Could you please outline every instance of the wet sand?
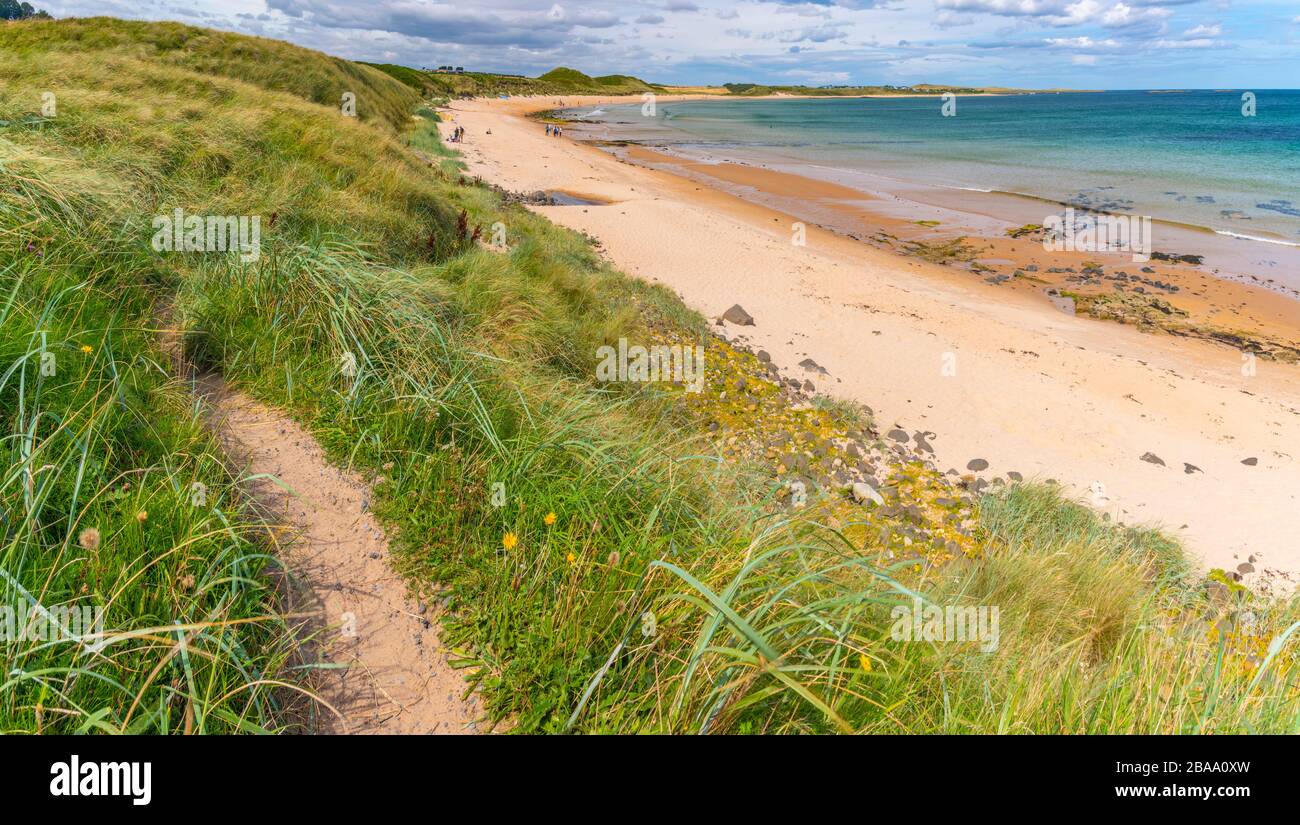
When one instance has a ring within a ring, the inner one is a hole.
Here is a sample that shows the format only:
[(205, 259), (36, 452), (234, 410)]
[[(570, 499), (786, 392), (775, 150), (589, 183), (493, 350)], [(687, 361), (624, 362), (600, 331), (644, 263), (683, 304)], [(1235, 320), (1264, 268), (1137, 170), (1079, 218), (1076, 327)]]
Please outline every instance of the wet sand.
[[(1044, 204), (1013, 196), (918, 187), (904, 194), (865, 192), (836, 183), (767, 168), (733, 163), (687, 161), (641, 146), (617, 147), (615, 154), (638, 164), (679, 174), (859, 240), (906, 254), (908, 242), (940, 244), (963, 236), (978, 253), (972, 261), (980, 266), (972, 275), (981, 279), (1025, 273), (998, 286), (1040, 294), (1045, 302), (1051, 288), (1087, 295), (1099, 295), (1116, 291), (1116, 280), (1077, 278), (1087, 263), (1100, 262), (1106, 269), (1142, 279), (1130, 284), (1126, 278), (1117, 289), (1155, 295), (1188, 312), (1182, 323), (1213, 326), (1300, 346), (1300, 293), (1276, 283), (1267, 284), (1268, 274), (1257, 275), (1257, 282), (1233, 280), (1210, 265), (1217, 260), (1236, 271), (1269, 273), (1267, 267), (1251, 266), (1249, 249), (1265, 255), (1285, 250), (1260, 249), (1257, 243), (1213, 236), (1185, 227), (1156, 223), (1154, 250), (1211, 255), (1205, 266), (1148, 261), (1135, 262), (1128, 252), (1047, 252), (1039, 235), (1011, 238), (1008, 231), (1043, 219)], [(1154, 281), (1177, 289), (1150, 285)]]

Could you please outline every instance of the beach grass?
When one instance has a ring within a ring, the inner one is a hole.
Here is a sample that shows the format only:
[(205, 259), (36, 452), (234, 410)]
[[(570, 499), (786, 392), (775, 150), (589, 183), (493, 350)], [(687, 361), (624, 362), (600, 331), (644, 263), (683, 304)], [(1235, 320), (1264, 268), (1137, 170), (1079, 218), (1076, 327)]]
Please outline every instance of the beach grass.
[[(13, 55), (0, 96), (0, 365), (5, 601), (103, 605), (109, 645), (93, 652), (81, 641), (4, 643), (0, 730), (11, 732), (257, 732), (301, 729), (312, 667), (298, 660), (293, 618), (277, 615), (275, 543), (252, 514), (161, 340), (161, 327), (177, 326), (187, 358), (303, 422), (337, 463), (367, 476), (402, 573), (445, 604), (442, 635), (484, 701), (489, 724), (514, 732), (837, 733), (1024, 732), (1294, 732), (1300, 724), (1294, 665), (1295, 607), (1195, 576), (1176, 543), (1157, 532), (1113, 525), (1044, 484), (1009, 485), (972, 499), (966, 550), (943, 562), (893, 549), (910, 543), (907, 515), (846, 502), (832, 491), (800, 509), (777, 502), (781, 481), (763, 462), (727, 453), (706, 424), (723, 416), (720, 395), (595, 382), (598, 349), (621, 338), (699, 343), (727, 370), (757, 369), (754, 356), (729, 350), (673, 294), (615, 272), (585, 240), (464, 177), (417, 91), (388, 75), (296, 47), (180, 26), (104, 20), (20, 23), (0, 28), (0, 45)], [(261, 254), (154, 252), (152, 219), (178, 208), (192, 215), (261, 215)], [(931, 605), (998, 608), (997, 641), (896, 640), (899, 619)], [(857, 406), (823, 401), (797, 419), (867, 431), (871, 415)], [(57, 116), (37, 112), (45, 90), (58, 97)], [(356, 119), (336, 105), (344, 90), (356, 94)], [(55, 374), (42, 375), (43, 354), (55, 354)], [(726, 407), (728, 422), (754, 413)]]

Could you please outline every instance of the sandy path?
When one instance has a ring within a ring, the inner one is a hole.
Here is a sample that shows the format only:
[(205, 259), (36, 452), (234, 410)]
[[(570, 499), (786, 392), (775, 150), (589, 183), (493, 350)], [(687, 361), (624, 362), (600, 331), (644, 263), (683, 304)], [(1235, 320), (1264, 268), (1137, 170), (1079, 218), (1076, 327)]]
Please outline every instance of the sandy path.
[(309, 616), (302, 630), (310, 657), (329, 666), (315, 671), (317, 693), (344, 718), (320, 709), (318, 733), (421, 734), (473, 733), (480, 712), (474, 699), (462, 700), (466, 685), (462, 675), (448, 664), (446, 652), (440, 645), (434, 611), (408, 595), (406, 582), (391, 569), (385, 533), (369, 511), (370, 492), (362, 480), (332, 465), (312, 436), (285, 415), (228, 388), (220, 378), (209, 376), (196, 381), (196, 389), (205, 402), (208, 421), (220, 439), (230, 460), (241, 472), (250, 498), (277, 535), (278, 553), (293, 578), (285, 593), (284, 613)]
[[(1016, 470), (1028, 478), (1053, 478), (1123, 523), (1159, 524), (1180, 537), (1202, 564), (1234, 570), (1253, 555), (1259, 572), (1247, 576), (1247, 584), (1300, 571), (1300, 367), (1259, 361), (1255, 375), (1243, 375), (1241, 354), (1213, 344), (1148, 335), (1120, 325), (1062, 314), (1028, 295), (998, 290), (937, 266), (899, 256), (809, 227), (806, 247), (792, 246), (790, 217), (669, 174), (626, 164), (592, 147), (546, 136), (540, 126), (520, 116), (537, 103), (514, 101), (455, 101), (451, 115), (469, 133), (462, 149), (471, 171), (517, 192), (558, 189), (611, 201), (608, 205), (539, 207), (552, 220), (598, 237), (611, 262), (630, 274), (671, 286), (691, 306), (712, 318), (738, 302), (756, 318), (756, 327), (726, 327), (725, 332), (770, 352), (776, 365), (830, 394), (857, 399), (873, 407), (879, 424), (937, 433), (931, 440), (941, 466), (963, 470), (973, 457), (990, 461), (989, 475)], [(803, 373), (796, 364), (809, 356), (828, 369), (829, 377)], [(1140, 460), (1149, 451), (1164, 460), (1164, 466)]]

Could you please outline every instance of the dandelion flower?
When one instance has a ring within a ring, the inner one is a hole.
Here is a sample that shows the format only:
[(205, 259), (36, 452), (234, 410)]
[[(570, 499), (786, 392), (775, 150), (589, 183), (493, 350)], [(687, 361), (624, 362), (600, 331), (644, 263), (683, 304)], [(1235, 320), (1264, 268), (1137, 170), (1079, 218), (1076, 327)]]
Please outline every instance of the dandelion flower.
[(545, 524), (548, 526), (550, 526), (554, 524), (557, 518), (555, 512), (548, 512), (543, 519)]
[(576, 560), (576, 556), (573, 552), (569, 552), (566, 557), (566, 560), (569, 564), (573, 564)]
[(89, 354), (93, 352), (93, 348), (89, 345), (84, 345), (80, 348), (82, 353)]
[(84, 550), (93, 551), (99, 547), (101, 540), (100, 532), (94, 527), (83, 529), (78, 537), (78, 543)]
[(138, 523), (142, 524), (147, 521), (148, 517), (148, 512), (143, 510), (136, 513), (136, 519)]
[(507, 550), (512, 550), (518, 545), (518, 539), (515, 533), (511, 532), (504, 533), (502, 540), (502, 545)]
[(863, 671), (870, 672), (872, 671), (872, 663), (870, 658), (864, 654), (860, 654), (859, 661), (861, 667)]

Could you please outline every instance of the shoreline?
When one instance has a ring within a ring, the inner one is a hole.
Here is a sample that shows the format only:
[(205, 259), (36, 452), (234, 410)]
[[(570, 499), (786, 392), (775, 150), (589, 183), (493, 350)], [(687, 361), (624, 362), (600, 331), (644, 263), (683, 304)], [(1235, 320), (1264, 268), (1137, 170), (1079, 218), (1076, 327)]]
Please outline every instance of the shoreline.
[[(1000, 289), (1037, 291), (1045, 301), (1059, 307), (1053, 296), (1063, 291), (1087, 299), (1075, 302), (1081, 310), (1098, 317), (1210, 340), (1230, 341), (1241, 350), (1288, 362), (1300, 362), (1300, 292), (1255, 275), (1253, 282), (1222, 273), (1218, 268), (1155, 260), (1135, 263), (1127, 252), (1047, 252), (1036, 232), (1023, 239), (1006, 236), (1035, 217), (1032, 212), (1021, 212), (1016, 220), (1007, 219), (1022, 198), (1014, 195), (1006, 209), (984, 209), (1003, 194), (982, 191), (964, 195), (958, 189), (927, 198), (936, 191), (926, 185), (921, 193), (866, 192), (820, 178), (809, 178), (785, 171), (727, 162), (687, 161), (638, 144), (613, 153), (623, 160), (654, 170), (666, 171), (714, 187), (856, 241), (891, 250), (902, 257), (924, 256), (962, 238), (970, 261), (945, 261)], [(1213, 230), (1152, 221), (1163, 232), (1154, 252), (1207, 250), (1188, 241), (1187, 233), (1211, 234)], [(1103, 267), (1098, 274), (1089, 273), (1094, 262)]]
[[(1044, 223), (1044, 207), (1058, 215), (1069, 207), (1077, 212), (1133, 218), (1150, 215), (1157, 236), (1155, 249), (1204, 257), (1207, 271), (1239, 282), (1258, 284), (1300, 300), (1300, 243), (1285, 226), (1256, 224), (1239, 209), (1223, 209), (1217, 218), (1195, 206), (1216, 201), (1211, 197), (1167, 191), (1168, 203), (1145, 202), (1139, 212), (1128, 206), (1095, 200), (1098, 180), (1078, 190), (1040, 192), (1023, 179), (1016, 185), (973, 172), (962, 177), (955, 169), (939, 178), (920, 169), (930, 162), (922, 157), (909, 161), (887, 154), (869, 161), (819, 160), (796, 151), (739, 139), (755, 137), (749, 132), (740, 132), (734, 145), (721, 135), (705, 137), (667, 127), (637, 125), (623, 107), (592, 120), (591, 113), (607, 104), (574, 107), (556, 113), (575, 138), (593, 138), (609, 151), (622, 152), (634, 147), (664, 155), (656, 162), (705, 170), (716, 164), (782, 171), (808, 179), (833, 181), (869, 194), (915, 201), (915, 206), (960, 204), (954, 211), (1004, 218), (1020, 214), (1013, 226)], [(981, 233), (956, 221), (954, 228)], [(860, 228), (837, 227), (852, 233)], [(1194, 206), (1189, 212), (1181, 202)], [(1106, 184), (1101, 190), (1116, 189)]]
[[(1044, 222), (1043, 206), (1057, 213), (1073, 208), (1077, 213), (1136, 218), (1127, 212), (1108, 212), (1098, 205), (1007, 189), (937, 183), (933, 180), (905, 179), (874, 169), (825, 165), (737, 146), (720, 150), (620, 135), (615, 124), (578, 118), (566, 120), (566, 132), (634, 162), (681, 174), (689, 170), (706, 178), (710, 170), (743, 168), (751, 170), (751, 181), (739, 181), (734, 174), (709, 184), (734, 187), (727, 190), (746, 198), (746, 188), (763, 194), (787, 194), (802, 187), (774, 186), (758, 177), (765, 171), (780, 172), (800, 178), (804, 187), (827, 181), (850, 189), (841, 200), (894, 200), (911, 204), (913, 217), (920, 217), (925, 207), (936, 206), (955, 212), (955, 220), (945, 221), (950, 238), (960, 234), (989, 234), (989, 227), (974, 225), (964, 220), (976, 215), (1003, 221), (1000, 230)], [(1232, 228), (1199, 223), (1191, 217), (1152, 213), (1150, 217), (1157, 236), (1154, 251), (1193, 254), (1206, 260), (1204, 269), (1223, 279), (1261, 286), (1300, 301), (1300, 242), (1262, 228), (1253, 234), (1243, 226)], [(828, 226), (849, 235), (862, 234), (874, 224), (886, 221), (890, 214), (875, 214), (867, 224)], [(1097, 251), (1094, 255), (1120, 262), (1123, 256)]]
[[(1059, 480), (1068, 492), (1125, 524), (1160, 524), (1178, 537), (1201, 566), (1231, 570), (1255, 555), (1259, 570), (1291, 583), (1300, 563), (1291, 538), (1300, 527), (1300, 467), (1288, 449), (1300, 442), (1300, 368), (1260, 360), (1253, 375), (1243, 375), (1241, 354), (1219, 344), (1144, 333), (1132, 327), (1064, 314), (1031, 282), (994, 286), (960, 271), (809, 225), (804, 248), (790, 244), (790, 214), (678, 175), (624, 162), (595, 147), (546, 135), (526, 114), (552, 106), (551, 98), (453, 101), (446, 114), (467, 129), (468, 141), (460, 147), (471, 172), (515, 191), (563, 191), (604, 204), (530, 207), (553, 220), (597, 238), (610, 261), (630, 275), (670, 286), (690, 306), (712, 319), (737, 302), (756, 318), (756, 326), (716, 328), (731, 340), (768, 351), (784, 373), (813, 380), (819, 393), (861, 401), (874, 409), (878, 425), (931, 432), (937, 461), (960, 471), (972, 458), (990, 461), (990, 473)], [(1219, 310), (1231, 317), (1263, 295), (1294, 305), (1296, 301), (1200, 273), (1187, 277), (1199, 291), (1237, 290)], [(1245, 308), (1263, 323), (1286, 323), (1253, 306)], [(827, 373), (804, 372), (797, 364), (808, 357)], [(588, 106), (628, 99), (581, 98)], [(947, 376), (940, 366), (949, 355), (957, 368)]]

